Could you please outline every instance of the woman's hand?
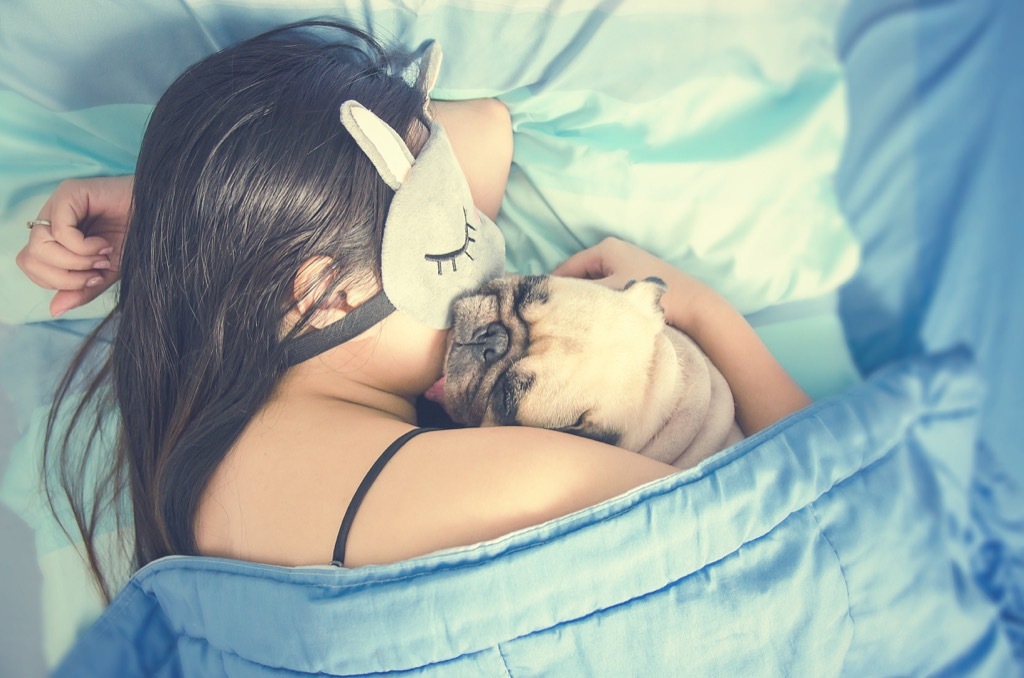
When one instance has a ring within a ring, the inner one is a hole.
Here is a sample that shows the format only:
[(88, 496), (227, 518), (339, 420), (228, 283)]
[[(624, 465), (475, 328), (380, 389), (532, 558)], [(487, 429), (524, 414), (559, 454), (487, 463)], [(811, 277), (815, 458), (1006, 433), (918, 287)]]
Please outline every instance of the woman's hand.
[(736, 418), (744, 434), (749, 436), (809, 404), (811, 400), (775, 359), (743, 316), (714, 290), (644, 250), (614, 238), (608, 238), (596, 246), (577, 253), (555, 269), (552, 274), (591, 279), (619, 290), (630, 280), (656, 276), (667, 282), (668, 290), (661, 298), (667, 321), (693, 339), (724, 376), (732, 391), (736, 406)]
[(51, 225), (40, 224), (32, 227), (29, 242), (16, 256), (17, 264), (33, 282), (45, 288), (58, 290), (50, 304), (51, 315), (56, 317), (95, 298), (117, 280), (124, 239), (127, 231), (133, 183), (133, 176), (65, 180), (60, 184), (41, 209), (37, 219), (49, 221)]
[(668, 323), (685, 332), (691, 332), (704, 314), (704, 309), (712, 305), (728, 303), (710, 287), (641, 248), (610, 236), (597, 245), (577, 253), (554, 269), (552, 275), (590, 279), (614, 289), (622, 289), (631, 280), (641, 280), (652, 276), (662, 279), (668, 288), (661, 300)]

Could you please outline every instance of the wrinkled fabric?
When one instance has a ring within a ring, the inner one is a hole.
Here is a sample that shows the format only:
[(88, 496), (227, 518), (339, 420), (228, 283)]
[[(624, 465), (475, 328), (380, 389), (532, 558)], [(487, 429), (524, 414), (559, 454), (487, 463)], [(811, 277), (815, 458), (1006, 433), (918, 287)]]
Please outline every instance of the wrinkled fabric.
[(997, 610), (971, 576), (971, 523), (961, 488), (947, 486), (942, 477), (945, 467), (970, 463), (982, 389), (965, 350), (891, 366), (843, 395), (817, 403), (696, 467), (576, 514), (490, 542), (384, 566), (357, 568), (282, 568), (208, 558), (170, 557), (144, 567), (66, 659), (57, 675), (152, 673), (175, 675), (366, 674), (416, 670), (425, 675), (840, 675), (1010, 675), (1015, 665)]
[(863, 248), (863, 262), (857, 274), (840, 292), (839, 311), (856, 363), (866, 373), (899, 358), (965, 344), (975, 354), (989, 391), (982, 411), (977, 465), (953, 469), (970, 492), (971, 509), (983, 529), (974, 537), (985, 544), (974, 566), (983, 573), (991, 596), (1000, 602), (1020, 660), (1024, 663), (1024, 442), (1024, 269), (1019, 265), (1024, 246), (1024, 194), (1020, 178), (1024, 172), (1024, 83), (1016, 72), (1024, 57), (1024, 3), (993, 0), (905, 3), (868, 0), (851, 4), (840, 25), (837, 42), (847, 73), (852, 107), (850, 138), (836, 183), (840, 201)]
[[(379, 0), (266, 2), (254, 0), (99, 0), (71, 8), (65, 0), (6, 1), (0, 37), (0, 219), (15, 225), (33, 217), (59, 179), (131, 172), (148, 113), (166, 87), (188, 66), (213, 51), (283, 23), (325, 15), (346, 19), (408, 49), (435, 38), (445, 51), (444, 67), (433, 95), (439, 100), (497, 96), (509, 106), (516, 138), (513, 165), (498, 225), (506, 238), (510, 271), (544, 274), (579, 249), (612, 234), (634, 242), (717, 286), (744, 313), (832, 292), (856, 270), (859, 247), (839, 211), (832, 181), (846, 133), (845, 83), (835, 54), (834, 31), (840, 0), (776, 0), (772, 3), (634, 0), (630, 2), (532, 1), (395, 3)], [(0, 321), (12, 323), (46, 320), (46, 296), (16, 272), (0, 270)], [(0, 252), (14, 253), (24, 244), (21, 232), (0, 229)], [(112, 295), (104, 301), (68, 317), (103, 316)]]

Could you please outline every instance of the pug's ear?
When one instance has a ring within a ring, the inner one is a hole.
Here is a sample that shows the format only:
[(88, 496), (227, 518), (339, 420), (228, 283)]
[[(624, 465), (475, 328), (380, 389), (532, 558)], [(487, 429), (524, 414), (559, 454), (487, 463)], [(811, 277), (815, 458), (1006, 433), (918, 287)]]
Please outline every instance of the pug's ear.
[(631, 280), (624, 286), (623, 293), (635, 303), (641, 310), (655, 310), (659, 316), (664, 317), (664, 310), (660, 303), (660, 299), (667, 290), (667, 285), (661, 278), (651, 276), (641, 281)]

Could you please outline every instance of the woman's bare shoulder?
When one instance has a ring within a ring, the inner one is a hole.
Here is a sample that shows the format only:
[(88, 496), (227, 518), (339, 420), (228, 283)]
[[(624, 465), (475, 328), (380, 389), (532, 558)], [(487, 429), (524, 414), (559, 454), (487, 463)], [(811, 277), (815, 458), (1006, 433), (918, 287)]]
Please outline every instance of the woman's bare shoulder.
[[(614, 447), (570, 435), (522, 427), (430, 431), (411, 440), (391, 460), (369, 490), (358, 511), (347, 542), (346, 566), (394, 562), (456, 546), (470, 545), (569, 514), (676, 471), (671, 467)], [(228, 458), (211, 483), (197, 521), (197, 537), (201, 553), (282, 565), (324, 564), (329, 562), (343, 514), (361, 478), (386, 445), (384, 441), (362, 450), (351, 448), (343, 454), (295, 454), (264, 466), (261, 454), (250, 451), (251, 463)]]
[(569, 514), (676, 471), (671, 467), (621, 449), (567, 434), (522, 427), (501, 427), (432, 432), (415, 439), (393, 460), (367, 496), (349, 538), (349, 565), (399, 561), (445, 548), (481, 542)]

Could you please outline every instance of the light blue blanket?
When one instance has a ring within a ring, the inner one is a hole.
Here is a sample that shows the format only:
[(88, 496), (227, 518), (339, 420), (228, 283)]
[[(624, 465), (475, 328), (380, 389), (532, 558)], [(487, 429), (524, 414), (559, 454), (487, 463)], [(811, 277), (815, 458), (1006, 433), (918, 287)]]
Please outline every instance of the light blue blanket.
[(982, 391), (964, 351), (892, 367), (842, 396), (819, 403), (697, 467), (585, 511), (487, 543), (391, 565), (362, 568), (281, 568), (214, 559), (171, 557), (149, 565), (138, 574), (67, 659), (58, 675), (364, 675), (416, 670), (416, 675), (470, 676), (871, 675), (1010, 675), (1012, 659), (997, 611), (972, 578), (970, 547), (979, 537), (972, 525), (961, 479), (968, 473)]

